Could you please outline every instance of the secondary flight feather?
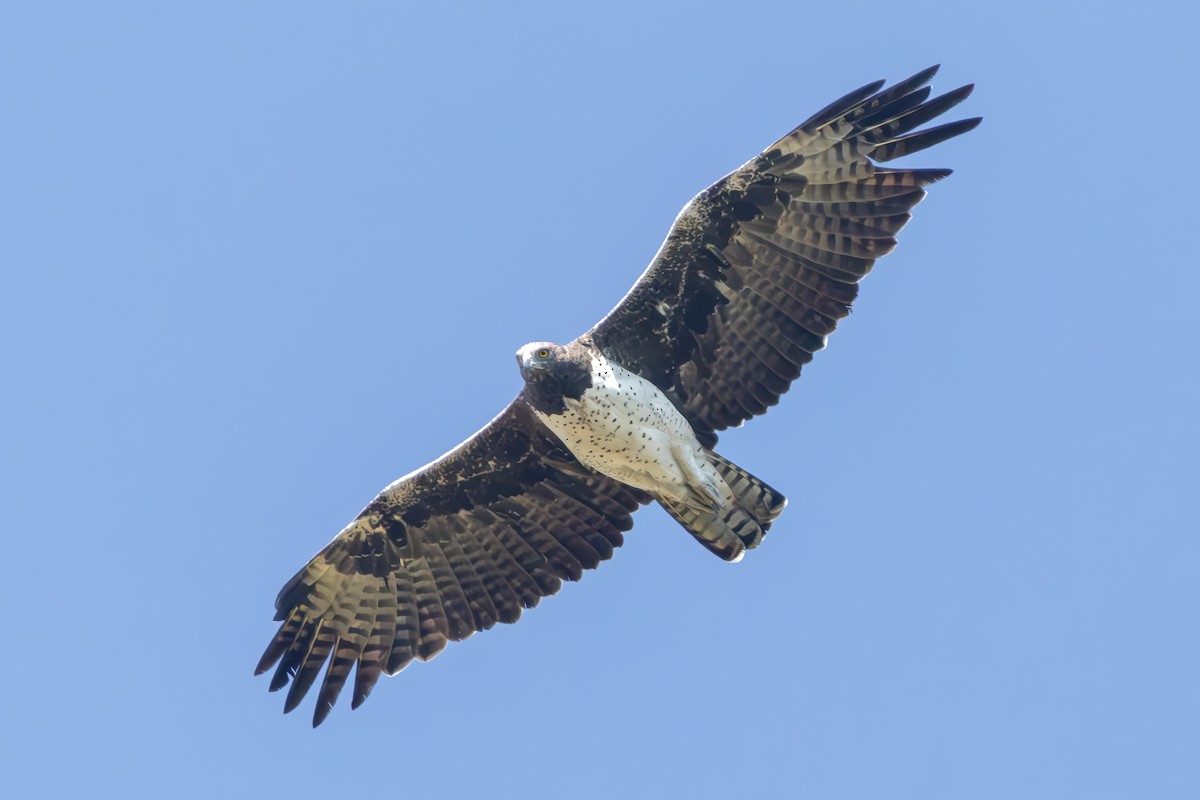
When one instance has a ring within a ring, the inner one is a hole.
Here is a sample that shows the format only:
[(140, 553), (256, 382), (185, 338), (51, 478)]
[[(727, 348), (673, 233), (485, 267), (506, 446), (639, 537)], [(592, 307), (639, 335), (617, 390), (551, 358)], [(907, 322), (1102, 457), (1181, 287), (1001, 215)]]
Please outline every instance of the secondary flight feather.
[(593, 328), (567, 345), (535, 341), (516, 352), (524, 387), (512, 403), (478, 433), (439, 459), (388, 486), (281, 590), (275, 604), (281, 626), (259, 661), (256, 675), (275, 667), (271, 692), (290, 685), (284, 711), (295, 709), (323, 672), (312, 724), (321, 724), (354, 671), (351, 706), (359, 707), (383, 673), (395, 674), (414, 660), (428, 661), (447, 645), (501, 622), (514, 623), (523, 611), (612, 556), (639, 505), (656, 501), (708, 550), (731, 562), (758, 545), (787, 502), (779, 491), (714, 452), (718, 432), (763, 413), (783, 395), (849, 310), (862, 278), (890, 249), (929, 185), (951, 174), (947, 169), (886, 168), (880, 165), (973, 129), (978, 117), (919, 129), (970, 95), (970, 85), (930, 99), (935, 66), (885, 89), (883, 80), (867, 85), (826, 106), (755, 158), (700, 193), (682, 210), (650, 266), (616, 307)]

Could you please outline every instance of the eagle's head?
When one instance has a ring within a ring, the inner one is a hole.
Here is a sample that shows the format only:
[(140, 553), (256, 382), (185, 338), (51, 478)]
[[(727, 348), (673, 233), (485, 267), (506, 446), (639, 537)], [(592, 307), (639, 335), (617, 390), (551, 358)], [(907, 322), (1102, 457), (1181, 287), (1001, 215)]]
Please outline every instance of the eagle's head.
[(544, 381), (552, 377), (557, 368), (566, 359), (566, 348), (560, 345), (549, 342), (533, 342), (525, 345), (517, 351), (516, 356), (522, 376), (527, 383)]
[(592, 385), (591, 366), (590, 359), (577, 344), (568, 347), (548, 342), (534, 342), (525, 345), (517, 351), (516, 358), (527, 387), (527, 395), (536, 409), (552, 413), (560, 413), (564, 409), (563, 398), (578, 399), (584, 390)]

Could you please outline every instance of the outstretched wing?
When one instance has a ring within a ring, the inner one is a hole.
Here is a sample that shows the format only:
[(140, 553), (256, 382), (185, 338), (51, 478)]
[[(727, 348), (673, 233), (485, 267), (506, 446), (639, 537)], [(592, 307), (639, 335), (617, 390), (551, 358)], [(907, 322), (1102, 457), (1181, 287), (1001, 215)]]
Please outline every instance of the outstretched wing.
[(977, 126), (978, 117), (912, 132), (969, 96), (970, 84), (930, 100), (927, 84), (938, 68), (933, 67), (882, 91), (883, 80), (863, 87), (827, 106), (754, 159), (699, 194), (681, 212), (651, 265), (618, 306), (586, 335), (613, 359), (657, 384), (682, 409), (704, 443), (713, 446), (717, 432), (762, 413), (777, 402), (850, 309), (860, 282), (878, 258), (891, 250), (913, 207), (925, 196), (924, 187), (950, 174), (947, 169), (889, 169), (876, 165), (929, 147)]
[(498, 622), (514, 623), (526, 609), (611, 556), (632, 524), (631, 513), (649, 497), (582, 467), (519, 398), (480, 432), (441, 459), (387, 487), (362, 513), (285, 585), (276, 599), (276, 619), (284, 622), (257, 665), (256, 675), (278, 664), (269, 689), (276, 692), (291, 681), (284, 712), (297, 707), (328, 660), (314, 715), (314, 727), (324, 720), (356, 663), (352, 708), (363, 702), (382, 673), (395, 674), (415, 659), (430, 660), (450, 641), (459, 641)]

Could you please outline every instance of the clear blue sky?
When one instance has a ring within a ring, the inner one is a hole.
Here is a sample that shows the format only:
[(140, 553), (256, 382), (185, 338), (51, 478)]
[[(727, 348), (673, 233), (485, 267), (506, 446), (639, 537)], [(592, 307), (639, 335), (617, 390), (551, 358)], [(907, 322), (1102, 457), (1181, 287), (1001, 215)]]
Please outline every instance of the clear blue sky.
[[(1163, 798), (1200, 796), (1200, 643), (1196, 501), (1200, 278), (1195, 251), (1196, 18), (1179, 3), (973, 3), (443, 4), (444, 10), (398, 4), (64, 3), (8, 3), (0, 12), (0, 367), (0, 511), (5, 539), (2, 764), (7, 796), (258, 797), (352, 794), (409, 797)], [(512, 625), (490, 631), (380, 684), (366, 706), (351, 713), (345, 698), (320, 730), (309, 728), (311, 704), (289, 717), (252, 668), (271, 634), (275, 591), (385, 484), (457, 443), (496, 413), (519, 388), (512, 352), (528, 339), (570, 339), (608, 310), (642, 270), (685, 200), (835, 97), (875, 78), (898, 79), (941, 61), (937, 91), (978, 82), (960, 116), (984, 115), (983, 127), (910, 160), (957, 170), (920, 206), (897, 251), (878, 265), (848, 321), (776, 410), (722, 439), (724, 453), (789, 493), (792, 505), (761, 548), (734, 567), (714, 559), (657, 509), (645, 509), (617, 557)]]

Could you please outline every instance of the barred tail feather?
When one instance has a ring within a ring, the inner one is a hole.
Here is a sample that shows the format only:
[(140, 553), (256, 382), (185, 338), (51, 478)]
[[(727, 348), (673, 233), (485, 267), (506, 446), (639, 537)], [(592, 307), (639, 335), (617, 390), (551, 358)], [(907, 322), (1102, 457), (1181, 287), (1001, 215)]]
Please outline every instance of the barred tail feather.
[(707, 455), (733, 493), (735, 501), (729, 508), (710, 510), (702, 500), (692, 504), (657, 498), (662, 506), (705, 547), (723, 559), (732, 562), (740, 561), (746, 550), (758, 547), (772, 522), (782, 513), (787, 501), (783, 495), (759, 479), (710, 450)]
[(760, 525), (764, 532), (769, 529), (771, 522), (780, 516), (787, 504), (787, 500), (785, 496), (756, 477), (714, 452), (709, 451), (708, 456), (710, 461), (718, 470), (736, 497), (737, 503), (749, 513)]
[(735, 562), (740, 561), (746, 549), (755, 547), (761, 541), (764, 532), (762, 526), (744, 510), (737, 507), (718, 510), (709, 510), (694, 505), (662, 498), (657, 498), (670, 515), (710, 551), (726, 561)]

